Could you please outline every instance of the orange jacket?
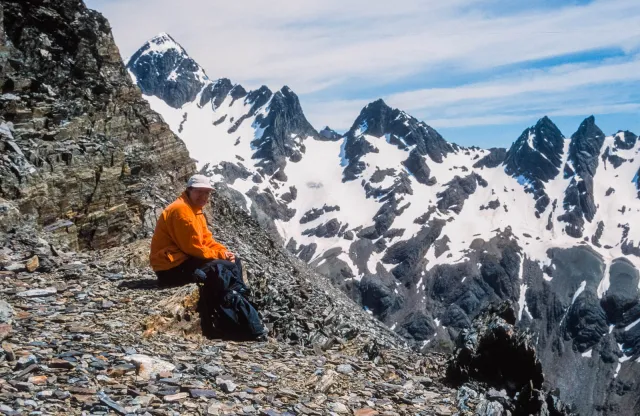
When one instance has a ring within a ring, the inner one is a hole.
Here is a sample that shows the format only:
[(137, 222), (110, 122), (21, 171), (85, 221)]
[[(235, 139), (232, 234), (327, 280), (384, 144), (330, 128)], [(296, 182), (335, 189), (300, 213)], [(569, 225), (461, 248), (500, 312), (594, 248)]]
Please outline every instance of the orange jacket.
[(171, 269), (179, 265), (190, 257), (194, 257), (206, 259), (224, 259), (227, 251), (226, 247), (214, 240), (207, 226), (206, 219), (202, 210), (193, 208), (190, 204), (187, 195), (185, 191), (181, 196), (163, 211), (157, 222), (151, 243), (150, 258), (149, 256), (151, 266), (154, 271), (163, 271)]

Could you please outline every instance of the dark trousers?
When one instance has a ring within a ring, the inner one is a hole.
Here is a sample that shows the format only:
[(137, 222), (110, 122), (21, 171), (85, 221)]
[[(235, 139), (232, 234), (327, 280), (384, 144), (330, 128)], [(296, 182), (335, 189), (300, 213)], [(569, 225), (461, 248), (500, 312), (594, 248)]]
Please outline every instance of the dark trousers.
[(161, 287), (181, 286), (195, 281), (193, 275), (195, 270), (202, 267), (205, 264), (211, 261), (210, 259), (204, 259), (193, 257), (189, 257), (187, 260), (174, 268), (164, 271), (156, 271), (155, 273), (158, 278), (158, 285)]

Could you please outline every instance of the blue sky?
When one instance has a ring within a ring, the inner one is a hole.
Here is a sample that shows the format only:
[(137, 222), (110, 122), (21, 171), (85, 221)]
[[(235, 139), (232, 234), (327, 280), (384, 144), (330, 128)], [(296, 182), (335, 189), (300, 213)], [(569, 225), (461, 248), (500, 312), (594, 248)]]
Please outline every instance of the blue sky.
[(339, 131), (347, 130), (365, 104), (379, 98), (432, 125), (448, 140), (462, 145), (507, 146), (527, 127), (546, 114), (555, 121), (565, 135), (570, 136), (586, 116), (595, 115), (597, 124), (608, 134), (624, 129), (640, 134), (640, 0), (569, 1), (565, 0), (394, 0), (286, 0), (222, 2), (205, 0), (185, 0), (177, 7), (175, 0), (87, 0), (87, 5), (108, 17), (123, 58), (132, 55), (145, 41), (160, 32), (169, 32), (207, 72), (211, 78), (226, 77), (250, 89), (265, 84), (274, 90), (288, 84), (300, 97), (306, 116), (318, 130), (326, 124)]

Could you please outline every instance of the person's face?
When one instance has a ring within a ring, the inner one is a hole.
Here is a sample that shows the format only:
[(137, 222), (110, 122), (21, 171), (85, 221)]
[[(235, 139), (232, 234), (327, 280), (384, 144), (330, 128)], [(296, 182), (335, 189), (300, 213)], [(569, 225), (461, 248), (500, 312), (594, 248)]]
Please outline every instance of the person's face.
[(206, 205), (210, 198), (212, 190), (204, 188), (192, 188), (189, 192), (189, 198), (194, 206), (201, 209)]

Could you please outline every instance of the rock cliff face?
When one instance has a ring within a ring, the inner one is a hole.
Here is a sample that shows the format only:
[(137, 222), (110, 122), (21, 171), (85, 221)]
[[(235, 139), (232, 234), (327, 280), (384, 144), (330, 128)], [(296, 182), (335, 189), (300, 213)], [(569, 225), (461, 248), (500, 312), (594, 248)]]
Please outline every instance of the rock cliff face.
[(163, 203), (162, 192), (192, 173), (195, 168), (184, 145), (149, 107), (124, 69), (107, 21), (97, 13), (86, 9), (81, 1), (1, 1), (0, 6), (2, 49), (0, 56), (0, 126), (0, 146), (3, 156), (0, 162), (0, 196), (14, 204), (21, 214), (75, 248), (99, 248), (117, 245), (148, 234), (153, 228), (158, 209)]

